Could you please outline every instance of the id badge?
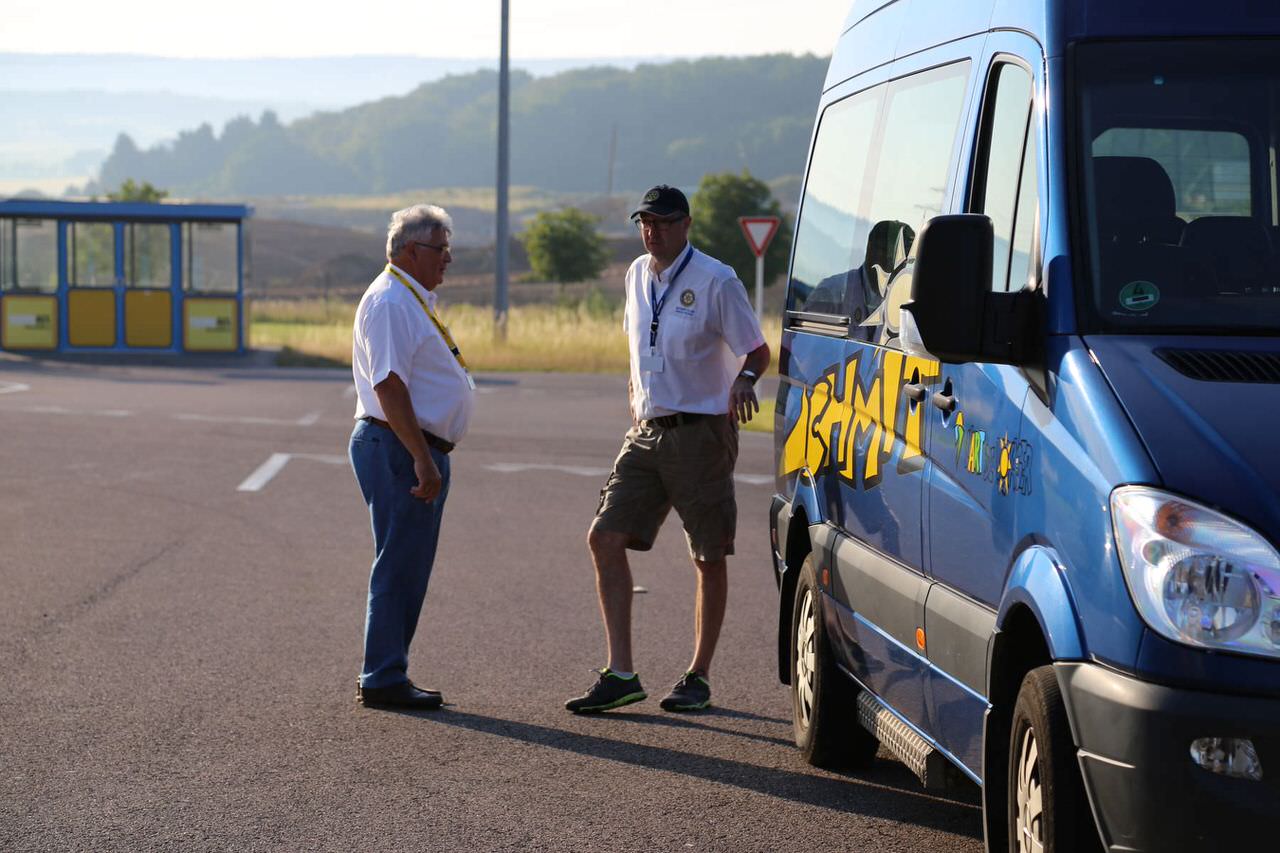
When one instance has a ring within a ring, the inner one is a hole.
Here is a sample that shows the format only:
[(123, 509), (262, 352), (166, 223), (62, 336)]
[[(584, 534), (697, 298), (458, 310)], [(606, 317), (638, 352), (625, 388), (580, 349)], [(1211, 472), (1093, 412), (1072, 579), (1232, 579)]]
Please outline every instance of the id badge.
[(641, 355), (639, 359), (639, 367), (642, 372), (662, 373), (664, 369), (665, 357), (654, 355)]

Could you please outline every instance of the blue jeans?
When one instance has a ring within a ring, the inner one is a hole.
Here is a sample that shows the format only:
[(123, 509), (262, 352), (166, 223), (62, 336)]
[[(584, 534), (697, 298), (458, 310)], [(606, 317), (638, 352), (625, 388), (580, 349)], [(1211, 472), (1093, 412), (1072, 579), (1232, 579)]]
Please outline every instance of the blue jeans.
[(364, 640), (364, 662), (360, 678), (361, 686), (375, 688), (392, 686), (407, 681), (408, 649), (415, 633), (435, 557), (443, 509), (450, 483), (449, 457), (432, 447), (430, 451), (443, 480), (441, 493), (428, 504), (408, 493), (417, 483), (412, 457), (391, 430), (359, 420), (351, 435), (348, 455), (370, 513), (375, 555), (370, 574)]

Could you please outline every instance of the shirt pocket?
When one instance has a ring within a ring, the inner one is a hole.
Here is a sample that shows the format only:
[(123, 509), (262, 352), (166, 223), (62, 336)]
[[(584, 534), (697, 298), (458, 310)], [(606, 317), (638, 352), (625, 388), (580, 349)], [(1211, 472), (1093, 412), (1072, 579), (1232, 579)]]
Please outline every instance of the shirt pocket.
[(671, 338), (670, 347), (672, 352), (682, 358), (699, 358), (708, 353), (710, 342), (701, 314), (690, 315), (683, 313), (673, 312), (671, 319)]

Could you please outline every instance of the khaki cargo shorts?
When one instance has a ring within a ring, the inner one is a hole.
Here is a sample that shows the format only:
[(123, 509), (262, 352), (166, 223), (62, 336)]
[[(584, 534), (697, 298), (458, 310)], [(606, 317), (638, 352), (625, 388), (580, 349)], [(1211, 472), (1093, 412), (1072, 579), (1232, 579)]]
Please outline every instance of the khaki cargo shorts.
[(727, 416), (716, 415), (665, 429), (645, 422), (630, 429), (603, 490), (591, 529), (628, 534), (627, 549), (650, 550), (660, 527), (672, 506), (682, 520), (691, 557), (702, 562), (715, 561), (733, 554), (737, 515), (733, 476), (738, 450), (738, 425)]

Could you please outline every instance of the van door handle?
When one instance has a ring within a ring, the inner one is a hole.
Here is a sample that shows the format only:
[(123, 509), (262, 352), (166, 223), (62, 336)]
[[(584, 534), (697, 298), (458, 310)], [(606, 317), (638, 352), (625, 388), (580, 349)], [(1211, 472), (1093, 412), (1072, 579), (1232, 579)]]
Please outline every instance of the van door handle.
[(932, 405), (948, 414), (954, 411), (956, 407), (956, 398), (952, 395), (947, 394), (942, 391), (934, 393), (932, 397)]
[(925, 385), (920, 383), (908, 383), (903, 386), (904, 394), (916, 404), (922, 403), (928, 393)]

